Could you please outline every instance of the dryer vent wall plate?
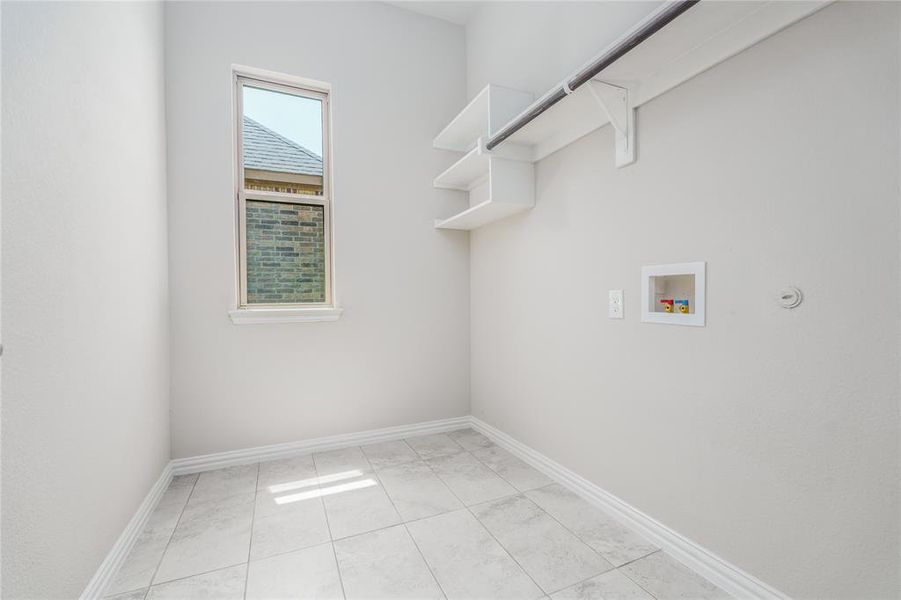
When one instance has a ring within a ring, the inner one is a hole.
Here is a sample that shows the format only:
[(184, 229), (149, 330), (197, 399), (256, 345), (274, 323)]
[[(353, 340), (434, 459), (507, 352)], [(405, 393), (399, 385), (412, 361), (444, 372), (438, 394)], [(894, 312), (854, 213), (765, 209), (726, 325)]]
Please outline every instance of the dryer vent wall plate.
[(794, 286), (790, 286), (780, 291), (778, 298), (778, 302), (783, 308), (792, 309), (800, 305), (803, 300), (803, 295), (800, 289)]
[(642, 322), (703, 327), (706, 323), (706, 262), (691, 262), (642, 267), (641, 283), (642, 295)]

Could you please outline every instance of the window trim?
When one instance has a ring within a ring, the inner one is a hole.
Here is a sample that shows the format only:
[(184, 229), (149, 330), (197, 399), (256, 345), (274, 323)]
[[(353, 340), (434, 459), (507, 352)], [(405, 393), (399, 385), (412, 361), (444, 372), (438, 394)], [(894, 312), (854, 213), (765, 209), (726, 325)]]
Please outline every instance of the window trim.
[[(234, 112), (233, 119), (234, 135), (233, 139), (235, 206), (235, 222), (236, 294), (234, 307), (229, 313), (233, 323), (283, 322), (335, 320), (342, 314), (336, 299), (334, 247), (334, 209), (331, 138), (331, 86), (325, 83), (252, 68), (232, 65), (232, 83)], [(247, 199), (299, 204), (311, 204), (323, 206), (323, 222), (325, 237), (324, 251), (326, 264), (325, 275), (325, 302), (312, 303), (251, 304), (247, 302), (246, 239), (246, 203)], [(295, 194), (245, 189), (245, 179), (243, 155), (243, 90), (246, 85), (260, 89), (271, 90), (320, 100), (322, 104), (322, 125), (323, 195)]]
[(304, 322), (317, 322), (338, 321), (344, 309), (336, 307), (326, 307), (316, 308), (309, 307), (305, 308), (254, 308), (234, 309), (228, 312), (232, 322), (237, 325), (250, 324)]

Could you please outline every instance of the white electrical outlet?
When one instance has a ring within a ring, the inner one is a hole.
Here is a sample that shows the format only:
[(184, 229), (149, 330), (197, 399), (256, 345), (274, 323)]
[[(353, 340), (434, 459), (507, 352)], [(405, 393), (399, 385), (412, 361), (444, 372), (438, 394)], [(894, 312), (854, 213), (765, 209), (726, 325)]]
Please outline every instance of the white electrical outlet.
[(623, 296), (623, 290), (609, 290), (608, 313), (608, 318), (613, 319), (624, 319)]

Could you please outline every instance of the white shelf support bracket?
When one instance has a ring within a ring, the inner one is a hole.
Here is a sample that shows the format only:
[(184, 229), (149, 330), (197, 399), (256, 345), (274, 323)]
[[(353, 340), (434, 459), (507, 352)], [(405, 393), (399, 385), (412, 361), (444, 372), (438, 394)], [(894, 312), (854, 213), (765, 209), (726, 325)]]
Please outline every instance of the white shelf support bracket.
[(630, 92), (627, 88), (597, 80), (588, 81), (589, 90), (611, 123), (615, 131), (616, 167), (622, 167), (634, 163), (636, 159), (635, 142), (635, 109)]

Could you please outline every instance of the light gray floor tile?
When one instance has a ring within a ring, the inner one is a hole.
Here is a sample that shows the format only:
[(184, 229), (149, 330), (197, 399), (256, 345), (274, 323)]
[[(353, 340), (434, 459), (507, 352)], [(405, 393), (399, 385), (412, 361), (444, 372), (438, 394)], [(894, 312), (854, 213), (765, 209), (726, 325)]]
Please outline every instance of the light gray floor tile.
[(657, 547), (601, 510), (559, 484), (554, 484), (527, 492), (525, 495), (535, 502), (613, 564), (619, 566), (657, 551)]
[(458, 498), (466, 504), (470, 505), (514, 494), (518, 492), (497, 475), (468, 453), (464, 452), (457, 454), (436, 458), (428, 461), (430, 466)]
[(332, 545), (330, 543), (272, 557), (262, 560), (249, 562), (246, 596), (246, 600), (304, 600), (308, 599), (324, 600), (341, 599), (343, 595)]
[(111, 596), (104, 596), (105, 600), (144, 600), (148, 590), (147, 588), (138, 590), (124, 593)]
[(270, 493), (266, 488), (258, 491), (254, 516), (250, 558), (254, 560), (286, 552), (321, 544), (330, 541), (329, 532), (325, 511), (318, 487), (297, 489), (278, 493)]
[(550, 597), (554, 600), (655, 600), (653, 597), (618, 570), (613, 570), (555, 593)]
[(145, 527), (145, 531), (161, 534), (171, 534), (175, 527), (187, 503), (190, 492), (190, 487), (186, 490), (179, 490), (175, 491), (171, 489), (164, 494), (160, 502), (151, 514)]
[(247, 565), (240, 565), (169, 582), (151, 587), (146, 600), (243, 600)]
[(401, 519), (374, 473), (366, 473), (359, 477), (321, 488), (332, 539), (338, 539), (371, 531), (400, 523)]
[(613, 568), (613, 566), (523, 495), (493, 501), (473, 507), (473, 513), (546, 593), (552, 593)]
[(430, 435), (408, 438), (405, 440), (423, 459), (427, 459), (450, 455), (463, 452), (463, 448), (445, 434), (434, 434)]
[(477, 448), (494, 446), (492, 441), (482, 434), (470, 428), (451, 431), (447, 435), (454, 441), (465, 449), (471, 451)]
[(727, 599), (731, 596), (701, 576), (686, 567), (662, 551), (660, 551), (626, 565), (620, 569), (627, 576), (659, 600), (668, 600), (683, 599), (687, 600), (714, 599)]
[(174, 506), (183, 507), (191, 494), (199, 474), (191, 474), (187, 475), (174, 476), (166, 491), (161, 498), (157, 508)]
[(182, 503), (173, 503), (157, 506), (148, 518), (144, 531), (146, 533), (160, 534), (166, 537), (172, 533), (186, 505), (183, 501)]
[(440, 599), (444, 597), (417, 548), (404, 527), (400, 525), (335, 542), (336, 556), (347, 600), (410, 598), (419, 599)]
[(423, 518), (462, 508), (462, 504), (423, 461), (417, 461), (381, 470), (378, 474), (383, 486), (404, 521)]
[(148, 587), (159, 564), (170, 538), (171, 533), (159, 533), (149, 532), (145, 530), (138, 538), (128, 556), (123, 563), (106, 593), (114, 594)]
[(506, 450), (497, 446), (489, 446), (473, 449), (472, 453), (475, 457), (520, 491), (524, 491), (541, 487), (553, 483), (551, 479), (512, 454)]
[(170, 481), (169, 489), (184, 488), (193, 488), (199, 476), (199, 473), (194, 473), (190, 474), (178, 475), (173, 476), (171, 483)]
[[(532, 504), (467, 452), (459, 450), (424, 463), (408, 448), (395, 444), (366, 447), (380, 469), (376, 475), (360, 448), (280, 460), (251, 465), (174, 478), (107, 592), (107, 600), (223, 599), (242, 598), (248, 549), (255, 578), (246, 598), (342, 598), (343, 594), (328, 531), (331, 524), (349, 598), (442, 597), (436, 578), (449, 598), (538, 598), (550, 591), (554, 600), (634, 599), (651, 600), (729, 598), (727, 594), (569, 490), (555, 483), (525, 492)], [(471, 434), (451, 432), (493, 468), (518, 485), (530, 486), (532, 475), (497, 446), (483, 445)], [(597, 555), (586, 554), (586, 544), (623, 568), (592, 576), (592, 571), (610, 569)], [(461, 505), (455, 494), (466, 500), (490, 532)], [(433, 450), (442, 445), (433, 441), (424, 446)], [(401, 517), (410, 522), (406, 526), (396, 525)], [(479, 498), (498, 495), (483, 504)]]
[(255, 493), (251, 492), (221, 499), (196, 502), (192, 496), (173, 535), (154, 580), (155, 584), (240, 564), (247, 561), (250, 542), (252, 517)]
[(190, 494), (197, 479), (197, 474), (175, 477), (161, 498), (157, 506), (151, 514), (144, 528), (107, 591), (108, 595), (148, 587)]
[(204, 472), (200, 474), (194, 487), (189, 503), (226, 498), (230, 496), (253, 492), (256, 488), (258, 469), (259, 464), (240, 465)]
[(411, 449), (405, 441), (401, 440), (391, 441), (363, 446), (362, 449), (373, 468), (377, 470), (419, 460), (419, 456)]
[(260, 463), (257, 488), (261, 490), (268, 490), (271, 486), (283, 490), (292, 489), (297, 490), (318, 485), (317, 474), (313, 460), (312, 455), (304, 455)]
[(543, 597), (543, 593), (498, 543), (467, 510), (460, 510), (409, 523), (407, 527), (426, 559), (443, 591), (449, 600), (464, 599), (525, 600)]
[(353, 447), (313, 454), (313, 456), (319, 477), (326, 478), (320, 485), (324, 485), (336, 476), (351, 477), (373, 470), (359, 447)]

